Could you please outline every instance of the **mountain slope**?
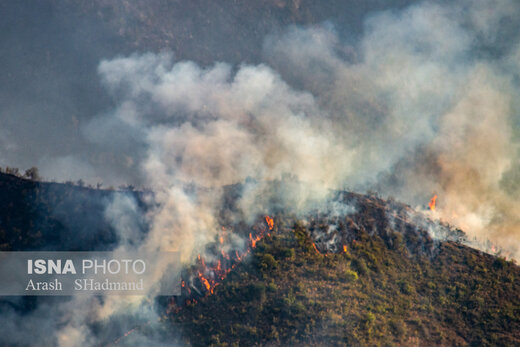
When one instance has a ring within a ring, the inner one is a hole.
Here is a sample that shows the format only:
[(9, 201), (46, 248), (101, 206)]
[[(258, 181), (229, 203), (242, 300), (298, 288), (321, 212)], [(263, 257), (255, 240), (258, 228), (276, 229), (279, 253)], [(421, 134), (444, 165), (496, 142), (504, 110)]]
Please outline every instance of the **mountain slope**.
[(513, 346), (520, 344), (520, 268), (512, 263), (451, 242), (440, 244), (438, 256), (431, 260), (425, 257), (409, 257), (403, 244), (398, 242), (390, 249), (380, 237), (365, 235), (348, 245), (346, 252), (331, 254), (317, 254), (303, 225), (280, 227), (279, 234), (262, 240), (254, 250), (250, 263), (241, 264), (215, 290), (214, 294), (188, 305), (172, 315), (172, 323), (183, 330), (190, 344), (197, 346), (214, 345), (337, 345), (498, 345)]
[[(0, 173), (0, 251), (52, 250), (65, 251), (108, 250), (117, 243), (117, 236), (113, 226), (104, 219), (106, 206), (117, 194), (130, 195), (139, 203), (138, 193), (96, 189), (69, 184), (42, 182), (33, 181), (8, 174)], [(144, 210), (144, 204), (138, 207)]]
[[(484, 253), (455, 242), (434, 242), (426, 234), (405, 232), (385, 227), (384, 232), (370, 232), (369, 224), (388, 223), (383, 210), (388, 206), (379, 199), (357, 196), (362, 203), (356, 215), (338, 217), (340, 224), (349, 225), (354, 218), (359, 226), (357, 232), (347, 227), (342, 231), (351, 237), (336, 251), (320, 250), (316, 243), (315, 222), (299, 221), (282, 214), (275, 217), (275, 232), (257, 243), (250, 258), (236, 267), (212, 293), (195, 300), (188, 299), (182, 308), (178, 308), (178, 300), (170, 305), (170, 316), (173, 326), (184, 333), (186, 343), (196, 346), (302, 345), (306, 346), (411, 345), (417, 346), (430, 345), (514, 346), (520, 344), (520, 268), (513, 263)], [(416, 251), (429, 248), (432, 252)]]
[[(226, 209), (235, 209), (233, 202), (240, 190), (240, 185), (227, 188), (222, 223), (225, 230), (250, 240), (247, 249), (235, 257), (222, 253), (222, 264), (229, 268), (217, 270), (208, 258), (186, 268), (183, 274), (186, 284), (180, 297), (158, 299), (167, 319), (162, 326), (182, 335), (180, 342), (195, 346), (303, 345), (308, 346), (436, 345), (515, 346), (520, 344), (520, 268), (512, 262), (463, 246), (464, 235), (461, 231), (431, 220), (403, 204), (369, 195), (341, 192), (335, 197), (332, 209), (297, 217), (282, 208), (271, 212), (273, 219), (262, 216), (253, 224), (228, 225)], [(3, 250), (65, 250), (109, 249), (117, 243), (116, 233), (104, 217), (105, 205), (118, 194), (130, 194), (139, 202), (139, 193), (99, 190), (65, 184), (35, 182), (0, 173), (0, 243)], [(220, 255), (219, 246), (223, 241), (217, 241), (207, 247)], [(439, 241), (431, 237), (431, 230), (452, 241)], [(140, 325), (136, 330), (149, 328)], [(124, 344), (126, 334), (119, 341)]]

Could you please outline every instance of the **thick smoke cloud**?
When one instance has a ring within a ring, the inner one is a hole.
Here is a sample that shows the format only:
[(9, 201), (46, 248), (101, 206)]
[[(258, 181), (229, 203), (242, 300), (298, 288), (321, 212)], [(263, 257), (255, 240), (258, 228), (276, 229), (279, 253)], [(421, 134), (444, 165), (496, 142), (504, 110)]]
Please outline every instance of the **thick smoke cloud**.
[[(258, 212), (256, 199), (266, 187), (263, 183), (290, 174), (307, 183), (313, 194), (326, 195), (328, 189), (340, 186), (343, 179), (350, 174), (351, 151), (335, 136), (334, 123), (326, 118), (310, 93), (297, 91), (287, 85), (274, 70), (266, 66), (242, 66), (234, 73), (230, 65), (220, 63), (205, 69), (190, 62), (181, 62), (174, 64), (169, 54), (147, 54), (101, 62), (99, 70), (103, 80), (122, 105), (114, 113), (120, 120), (141, 130), (148, 145), (148, 153), (141, 166), (147, 185), (154, 192), (159, 208), (153, 214), (150, 239), (156, 244), (182, 245), (185, 259), (200, 253), (219, 227), (215, 221), (220, 202), (219, 188), (225, 185), (244, 182), (248, 177), (257, 182), (249, 185), (241, 203), (245, 217), (253, 218)], [(184, 188), (188, 183), (200, 188), (211, 188), (212, 193), (194, 196), (190, 189)]]
[[(492, 8), (489, 2), (481, 1), (472, 6), (465, 3), (449, 6), (432, 5), (427, 3), (399, 12), (385, 12), (373, 15), (367, 22), (365, 36), (356, 47), (345, 47), (330, 30), (293, 28), (285, 36), (268, 39), (265, 51), (266, 58), (294, 87), (302, 87), (312, 93), (320, 108), (336, 119), (337, 136), (350, 137), (350, 149), (359, 156), (351, 163), (353, 174), (343, 178), (349, 186), (362, 190), (371, 188), (385, 195), (392, 195), (411, 204), (424, 206), (433, 194), (439, 195), (437, 212), (433, 215), (462, 228), (472, 237), (489, 240), (503, 248), (506, 255), (518, 258), (518, 200), (504, 187), (513, 185), (518, 169), (517, 140), (514, 134), (517, 128), (518, 86), (513, 67), (518, 58), (515, 47), (519, 38), (512, 39), (507, 31), (507, 23), (519, 10), (512, 2), (502, 2)], [(501, 46), (504, 55), (498, 57), (496, 51), (490, 52), (489, 46)], [(510, 48), (504, 48), (502, 40), (510, 38), (514, 43)], [(345, 58), (345, 52), (357, 53)]]
[[(160, 206), (152, 217), (154, 238), (190, 244), (183, 250), (187, 258), (199, 252), (217, 229), (215, 214), (219, 193), (203, 202), (181, 187), (186, 184), (215, 188), (252, 178), (257, 182), (249, 187), (240, 204), (247, 217), (259, 212), (254, 206), (266, 208), (260, 201), (265, 188), (259, 183), (291, 175), (306, 183), (304, 191), (291, 192), (291, 203), (306, 205), (310, 197), (325, 198), (329, 189), (349, 188), (359, 190), (374, 189), (385, 195), (390, 195), (422, 207), (434, 193), (439, 195), (436, 216), (463, 228), (471, 237), (488, 238), (513, 256), (518, 250), (509, 247), (520, 235), (516, 227), (517, 200), (504, 189), (504, 178), (513, 176), (517, 154), (517, 144), (514, 138), (517, 84), (510, 73), (518, 61), (514, 47), (490, 54), (489, 47), (502, 44), (500, 34), (508, 35), (507, 22), (518, 10), (514, 3), (505, 1), (491, 7), (489, 2), (481, 1), (470, 7), (468, 3), (446, 6), (424, 3), (399, 11), (376, 13), (367, 19), (364, 36), (353, 46), (344, 45), (330, 25), (303, 28), (291, 27), (284, 34), (268, 37), (264, 46), (265, 64), (233, 66), (223, 63), (203, 68), (190, 61), (175, 62), (171, 54), (143, 54), (103, 61), (98, 68), (101, 79), (119, 106), (107, 119), (112, 124), (123, 123), (133, 134), (140, 133), (148, 151), (140, 165), (145, 182), (155, 192)], [(98, 134), (97, 128), (91, 125), (90, 132)]]

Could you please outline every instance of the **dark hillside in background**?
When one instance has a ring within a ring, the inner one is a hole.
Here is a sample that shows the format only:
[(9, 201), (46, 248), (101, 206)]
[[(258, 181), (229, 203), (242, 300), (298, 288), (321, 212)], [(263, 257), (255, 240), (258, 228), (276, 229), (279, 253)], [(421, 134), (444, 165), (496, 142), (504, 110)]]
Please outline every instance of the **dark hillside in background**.
[(0, 173), (0, 250), (5, 251), (50, 250), (65, 251), (107, 250), (117, 244), (117, 237), (113, 228), (106, 220), (104, 215), (107, 204), (114, 198), (115, 194), (131, 194), (138, 199), (138, 194), (130, 192), (117, 192), (110, 190), (101, 190), (69, 184), (40, 182), (24, 179), (10, 174)]

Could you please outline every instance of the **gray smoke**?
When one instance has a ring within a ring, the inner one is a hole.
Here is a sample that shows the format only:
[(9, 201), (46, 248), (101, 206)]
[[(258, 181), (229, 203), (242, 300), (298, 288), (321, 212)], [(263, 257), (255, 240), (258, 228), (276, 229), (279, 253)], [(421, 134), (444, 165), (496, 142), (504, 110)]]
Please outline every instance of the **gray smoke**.
[[(358, 190), (371, 188), (423, 207), (433, 194), (440, 195), (435, 216), (461, 227), (472, 237), (488, 238), (503, 248), (509, 248), (519, 236), (516, 226), (517, 199), (503, 188), (507, 177), (514, 177), (517, 146), (514, 136), (517, 86), (513, 70), (518, 63), (517, 39), (508, 31), (507, 23), (519, 10), (513, 2), (504, 1), (492, 6), (485, 0), (472, 5), (464, 2), (454, 5), (438, 5), (427, 2), (399, 11), (375, 13), (366, 20), (364, 36), (354, 45), (344, 45), (330, 24), (303, 28), (293, 26), (284, 33), (266, 38), (264, 49), (265, 64), (232, 66), (223, 62), (205, 68), (188, 61), (176, 62), (170, 53), (138, 54), (100, 62), (99, 71), (102, 81), (119, 106), (89, 125), (88, 134), (101, 134), (104, 127), (115, 126), (113, 133), (123, 124), (128, 136), (140, 136), (147, 149), (139, 166), (146, 186), (155, 192), (159, 207), (152, 218), (152, 235), (159, 244), (182, 243), (185, 260), (201, 251), (217, 230), (215, 212), (220, 196), (217, 189), (203, 201), (182, 189), (185, 184), (216, 188), (253, 178), (256, 183), (249, 186), (240, 203), (246, 216), (253, 216), (264, 208), (265, 182), (291, 175), (305, 183), (305, 189), (287, 189), (287, 200), (302, 208), (311, 200), (318, 201), (326, 198), (330, 189), (352, 188)], [(504, 47), (502, 34), (513, 41), (512, 47)], [(501, 49), (489, 51), (493, 44)], [(513, 255), (519, 250), (507, 249)]]

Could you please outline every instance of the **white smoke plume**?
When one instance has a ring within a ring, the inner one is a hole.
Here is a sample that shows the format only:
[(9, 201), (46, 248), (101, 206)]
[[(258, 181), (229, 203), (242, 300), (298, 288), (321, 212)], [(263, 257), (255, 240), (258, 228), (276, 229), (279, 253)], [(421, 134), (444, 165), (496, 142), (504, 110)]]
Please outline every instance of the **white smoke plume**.
[[(260, 204), (265, 182), (291, 174), (307, 184), (312, 193), (324, 198), (328, 189), (338, 187), (350, 173), (353, 153), (335, 135), (334, 124), (319, 107), (310, 93), (297, 91), (288, 86), (275, 71), (266, 66), (242, 66), (234, 73), (230, 65), (218, 64), (208, 68), (201, 68), (190, 62), (173, 63), (171, 54), (147, 54), (101, 62), (100, 73), (104, 81), (120, 101), (121, 106), (114, 115), (142, 130), (149, 144), (148, 155), (142, 166), (147, 185), (154, 193), (159, 207), (154, 213), (149, 241), (156, 245), (169, 245), (182, 248), (185, 259), (202, 252), (203, 247), (219, 228), (215, 219), (220, 203), (219, 187), (243, 182), (249, 177), (260, 183), (249, 184), (241, 204), (246, 218), (262, 212), (253, 206)], [(211, 188), (211, 194), (195, 194), (184, 189), (188, 183), (200, 188)]]
[[(509, 257), (519, 257), (518, 198), (506, 187), (517, 188), (518, 144), (515, 134), (518, 124), (518, 84), (517, 80), (518, 52), (518, 38), (504, 46), (503, 27), (518, 11), (518, 5), (508, 1), (493, 3), (480, 1), (475, 3), (463, 2), (456, 5), (444, 6), (423, 3), (399, 12), (386, 12), (375, 14), (367, 21), (365, 37), (354, 47), (343, 46), (335, 34), (322, 28), (292, 29), (285, 36), (271, 38), (266, 45), (265, 54), (268, 61), (292, 84), (312, 93), (320, 108), (335, 120), (336, 139), (349, 139), (345, 145), (354, 155), (350, 164), (352, 174), (343, 177), (347, 185), (363, 190), (371, 186), (384, 195), (392, 195), (408, 203), (425, 206), (431, 196), (439, 195), (435, 216), (463, 229), (472, 238), (489, 239), (504, 250)], [(490, 45), (503, 47), (500, 54), (489, 49)]]
[[(256, 183), (249, 186), (240, 204), (247, 217), (265, 208), (263, 183), (290, 174), (306, 184), (304, 191), (291, 191), (292, 203), (304, 206), (310, 197), (319, 200), (327, 196), (328, 189), (353, 188), (359, 190), (375, 187), (383, 194), (391, 194), (411, 204), (424, 205), (433, 194), (439, 194), (437, 216), (464, 229), (472, 237), (488, 238), (513, 255), (518, 251), (510, 246), (520, 235), (517, 226), (517, 199), (503, 188), (504, 180), (517, 163), (517, 144), (514, 138), (517, 86), (512, 72), (518, 64), (518, 51), (512, 47), (499, 54), (489, 55), (486, 47), (502, 40), (500, 25), (519, 9), (509, 0), (492, 6), (485, 0), (471, 5), (465, 1), (455, 5), (437, 5), (426, 2), (400, 11), (376, 13), (367, 20), (363, 38), (353, 46), (344, 45), (329, 25), (306, 28), (291, 27), (285, 34), (267, 38), (264, 50), (266, 65), (234, 67), (224, 63), (202, 68), (191, 62), (175, 62), (170, 53), (135, 55), (104, 61), (99, 66), (100, 77), (120, 106), (110, 115), (144, 137), (148, 152), (141, 166), (146, 184), (155, 192), (159, 208), (154, 212), (151, 239), (154, 244), (182, 244), (185, 260), (200, 252), (218, 228), (214, 215), (219, 202), (218, 188), (253, 178)], [(182, 187), (188, 183), (201, 187), (215, 188), (211, 197), (194, 196)]]

